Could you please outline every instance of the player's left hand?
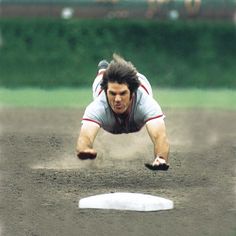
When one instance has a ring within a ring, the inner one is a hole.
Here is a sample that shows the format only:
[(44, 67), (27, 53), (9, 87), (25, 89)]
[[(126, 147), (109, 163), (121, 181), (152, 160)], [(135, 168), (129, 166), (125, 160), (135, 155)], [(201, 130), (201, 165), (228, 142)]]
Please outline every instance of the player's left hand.
[(145, 163), (145, 165), (148, 169), (153, 170), (158, 170), (167, 171), (169, 168), (169, 164), (167, 164), (165, 160), (162, 158), (158, 156), (159, 157), (156, 157), (152, 164), (148, 163)]

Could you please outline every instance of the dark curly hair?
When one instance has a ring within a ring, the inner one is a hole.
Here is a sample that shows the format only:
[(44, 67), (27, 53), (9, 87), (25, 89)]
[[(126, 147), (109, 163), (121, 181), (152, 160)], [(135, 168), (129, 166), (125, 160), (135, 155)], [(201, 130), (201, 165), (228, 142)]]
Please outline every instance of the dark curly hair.
[(101, 88), (107, 91), (108, 83), (111, 82), (115, 82), (121, 84), (127, 84), (128, 87), (132, 95), (137, 90), (140, 85), (140, 81), (139, 81), (136, 68), (133, 66), (131, 62), (128, 62), (118, 55), (114, 53), (113, 55), (113, 59), (106, 70), (103, 75), (103, 78), (101, 84)]

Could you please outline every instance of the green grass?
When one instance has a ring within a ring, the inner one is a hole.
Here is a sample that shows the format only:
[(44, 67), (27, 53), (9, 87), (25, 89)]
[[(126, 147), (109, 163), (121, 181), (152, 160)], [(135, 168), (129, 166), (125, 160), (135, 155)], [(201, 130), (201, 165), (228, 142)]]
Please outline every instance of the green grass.
[[(84, 108), (92, 99), (92, 93), (90, 88), (72, 89), (58, 89), (52, 90), (30, 89), (10, 89), (0, 88), (0, 107), (43, 107), (48, 108), (59, 107), (67, 107)], [(215, 109), (219, 109), (236, 110), (236, 91), (234, 90), (221, 89), (217, 90), (184, 89), (154, 89), (154, 96), (159, 102), (162, 107), (173, 108), (198, 108)]]
[(194, 108), (221, 109), (236, 110), (236, 90), (222, 89), (207, 89), (203, 90), (197, 89), (179, 89), (175, 90), (171, 89), (162, 89), (160, 90), (154, 90), (154, 96), (159, 102), (162, 106), (166, 107), (175, 108)]
[(5, 107), (63, 107), (85, 107), (92, 99), (92, 94), (91, 89), (86, 88), (80, 89), (59, 89), (53, 90), (31, 89), (5, 89), (1, 88), (0, 91), (0, 106)]

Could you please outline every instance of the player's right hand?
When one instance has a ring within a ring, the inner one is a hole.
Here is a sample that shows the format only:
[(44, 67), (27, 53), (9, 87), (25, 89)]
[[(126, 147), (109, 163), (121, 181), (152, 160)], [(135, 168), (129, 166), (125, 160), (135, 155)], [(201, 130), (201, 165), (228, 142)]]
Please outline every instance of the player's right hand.
[(96, 158), (97, 154), (97, 152), (93, 149), (88, 149), (78, 152), (77, 157), (82, 160), (88, 160), (88, 159), (92, 160)]

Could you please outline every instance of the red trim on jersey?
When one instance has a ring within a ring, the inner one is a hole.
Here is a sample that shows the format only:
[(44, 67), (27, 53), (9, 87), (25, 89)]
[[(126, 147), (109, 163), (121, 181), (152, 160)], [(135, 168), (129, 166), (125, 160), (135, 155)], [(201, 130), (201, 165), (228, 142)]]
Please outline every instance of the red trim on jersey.
[(147, 92), (148, 95), (149, 93), (146, 87), (142, 84), (139, 85)]
[(98, 96), (102, 93), (103, 89), (100, 89), (98, 93)]
[(163, 114), (153, 117), (150, 118), (145, 121), (145, 123), (151, 120), (159, 118), (165, 116)]
[(86, 118), (81, 119), (84, 121), (88, 121), (93, 122), (99, 125), (100, 126), (102, 125), (98, 122), (94, 120)]

